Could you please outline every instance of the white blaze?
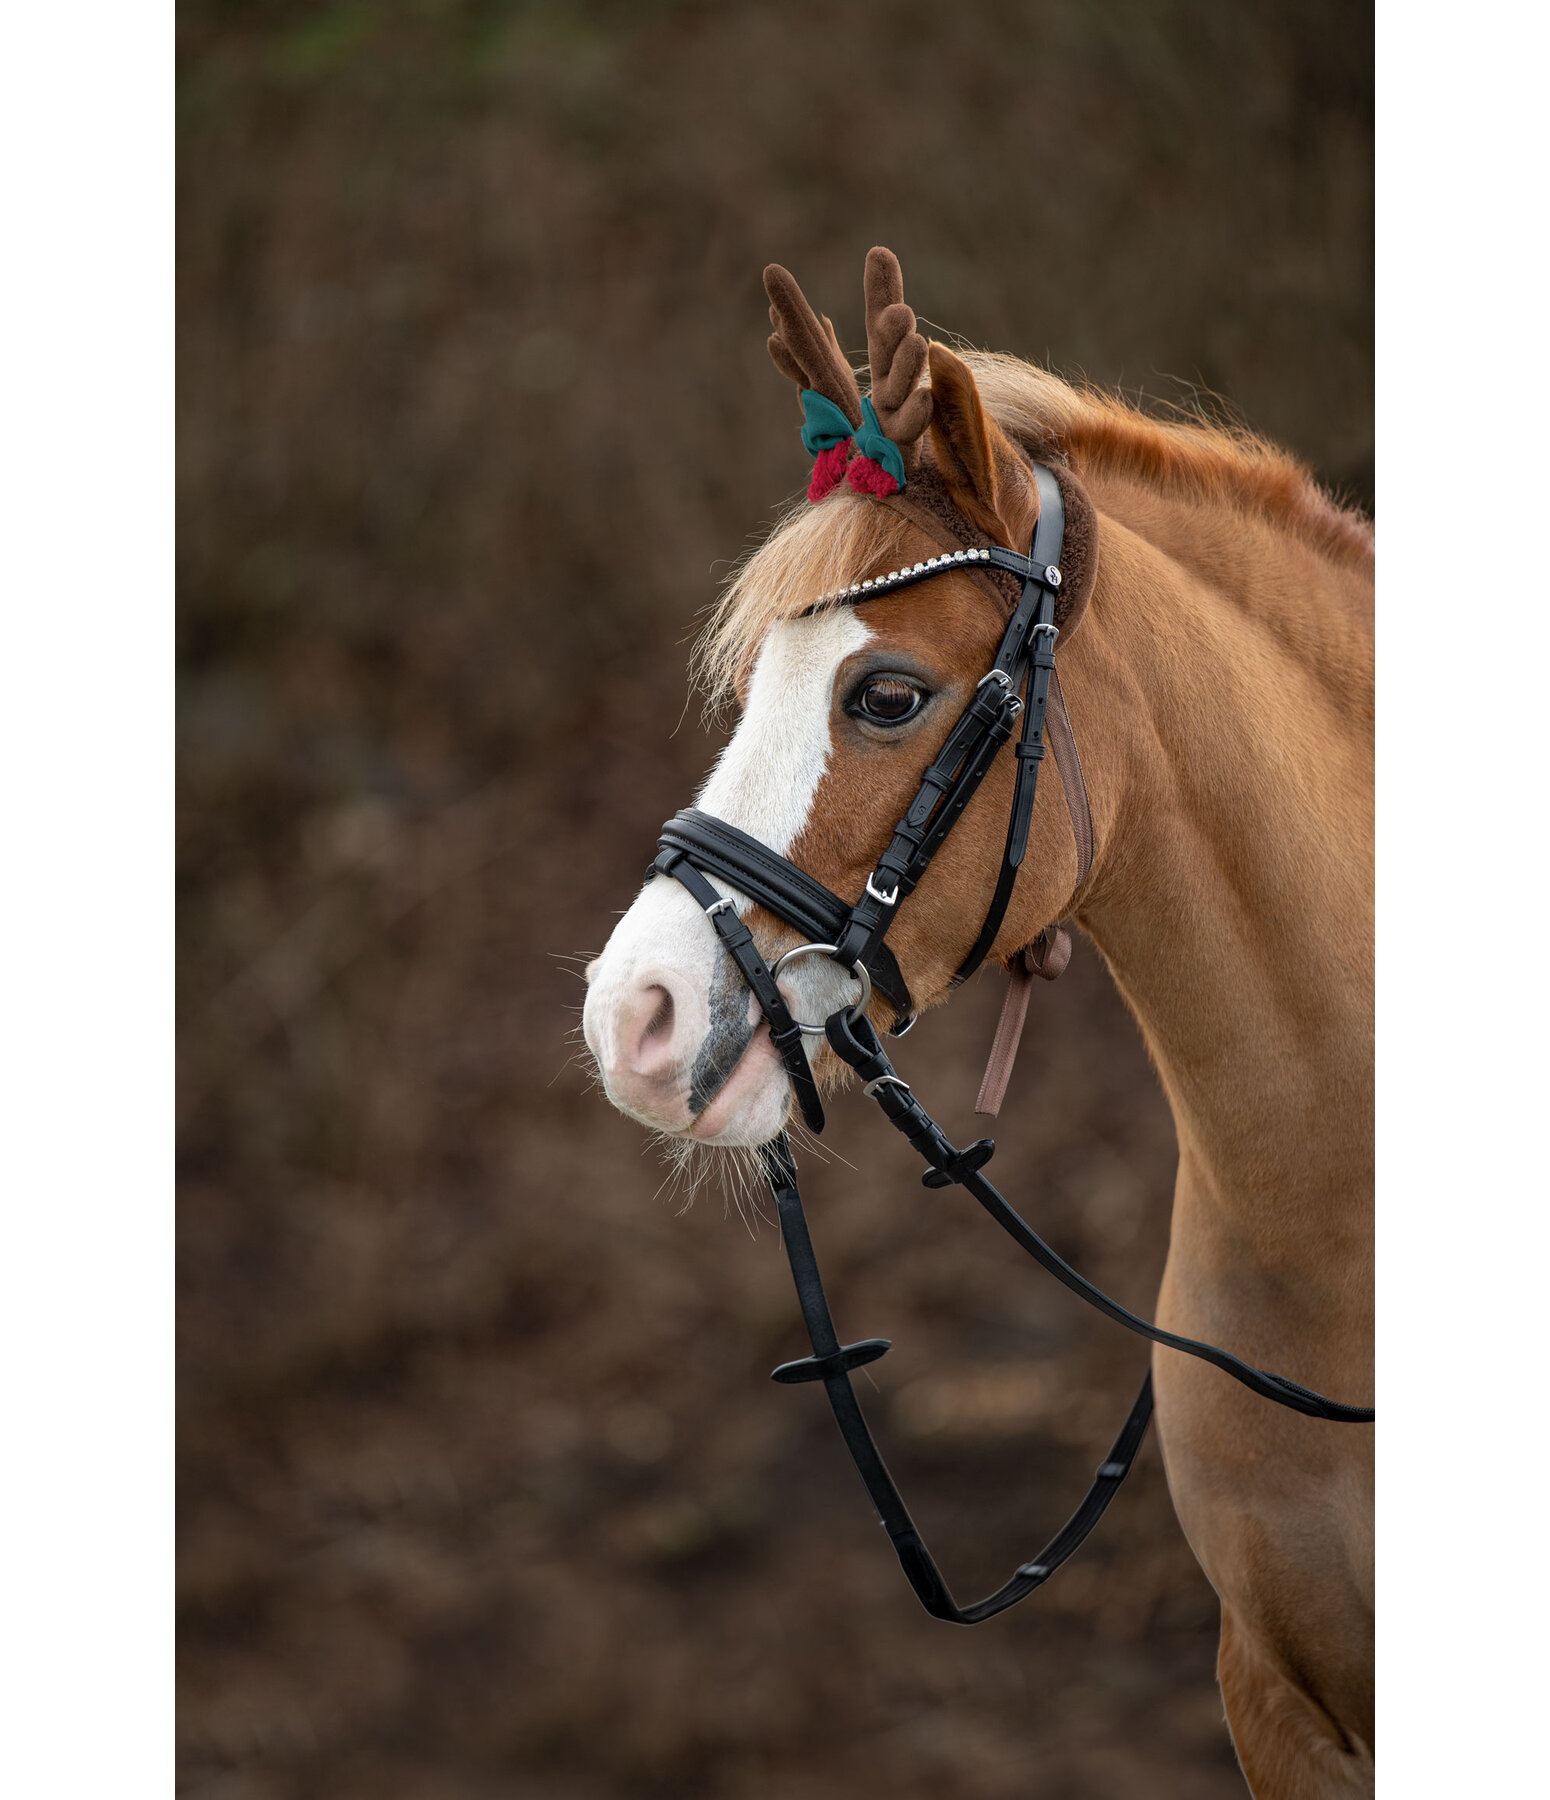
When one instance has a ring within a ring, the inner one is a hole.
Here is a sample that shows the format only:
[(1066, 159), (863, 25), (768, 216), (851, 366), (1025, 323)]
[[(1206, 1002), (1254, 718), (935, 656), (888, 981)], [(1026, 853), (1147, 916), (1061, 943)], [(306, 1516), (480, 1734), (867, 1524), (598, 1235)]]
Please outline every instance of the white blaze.
[(830, 715), (834, 679), (842, 662), (866, 644), (873, 634), (847, 606), (809, 619), (786, 622), (773, 627), (756, 661), (743, 717), (697, 799), (698, 808), (735, 826), (784, 856), (804, 826), (831, 752)]
[[(742, 718), (695, 802), (700, 809), (741, 829), (780, 854), (787, 854), (802, 830), (831, 755), (830, 713), (835, 679), (841, 664), (870, 641), (873, 635), (849, 607), (773, 626), (758, 654)], [(611, 1016), (620, 998), (667, 967), (686, 979), (697, 1000), (696, 1016), (682, 1021), (687, 1041), (697, 1046), (709, 1027), (708, 996), (719, 949), (711, 924), (686, 890), (670, 877), (653, 877), (620, 921), (592, 972), (584, 1016), (585, 1038), (606, 1074), (614, 1053)], [(817, 1019), (854, 994), (854, 983), (826, 959), (809, 958), (794, 966), (783, 982), (802, 1001), (802, 1016)], [(710, 878), (721, 893), (735, 893), (729, 884)], [(739, 912), (747, 911), (747, 899), (737, 895)]]

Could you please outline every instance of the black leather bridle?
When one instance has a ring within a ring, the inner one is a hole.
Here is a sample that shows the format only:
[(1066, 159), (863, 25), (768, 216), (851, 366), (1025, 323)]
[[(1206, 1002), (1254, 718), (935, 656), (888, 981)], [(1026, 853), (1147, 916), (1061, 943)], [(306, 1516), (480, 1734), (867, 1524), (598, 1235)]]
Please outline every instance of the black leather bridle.
[[(929, 1166), (922, 1180), (928, 1188), (963, 1186), (1034, 1261), (1097, 1310), (1146, 1339), (1207, 1361), (1264, 1398), (1311, 1417), (1337, 1422), (1371, 1423), (1375, 1411), (1331, 1401), (1287, 1378), (1257, 1369), (1227, 1351), (1162, 1330), (1111, 1299), (1067, 1264), (1019, 1215), (981, 1172), (995, 1150), (989, 1137), (958, 1150), (899, 1077), (864, 1011), (874, 986), (895, 1006), (897, 1037), (913, 1024), (913, 1005), (904, 977), (884, 939), (899, 906), (916, 886), (1021, 718), (1013, 798), (1001, 870), (985, 921), (954, 977), (955, 986), (980, 966), (1000, 930), (1028, 841), (1052, 677), (1065, 505), (1053, 472), (1034, 464), (1041, 513), (1027, 557), (994, 545), (948, 553), (854, 586), (830, 600), (852, 605), (952, 570), (995, 569), (1012, 573), (1024, 584), (993, 661), (933, 761), (857, 902), (849, 905), (805, 872), (742, 831), (691, 808), (664, 825), (652, 871), (679, 881), (704, 910), (763, 1011), (808, 1128), (821, 1132), (825, 1117), (801, 1039), (820, 1032)], [(954, 1601), (883, 1462), (853, 1391), (849, 1374), (891, 1348), (886, 1338), (841, 1345), (832, 1322), (804, 1214), (788, 1139), (784, 1133), (760, 1150), (813, 1353), (774, 1370), (778, 1383), (821, 1381), (842, 1435), (917, 1598), (934, 1617), (975, 1625), (1015, 1604), (1049, 1579), (1090, 1534), (1129, 1471), (1152, 1415), (1151, 1373), (1085, 1498), (1056, 1536), (992, 1595), (963, 1608)], [(776, 981), (781, 964), (816, 953), (830, 956), (862, 983), (861, 997), (816, 1027), (795, 1022)], [(715, 875), (804, 935), (804, 944), (768, 966), (734, 906), (707, 878)]]

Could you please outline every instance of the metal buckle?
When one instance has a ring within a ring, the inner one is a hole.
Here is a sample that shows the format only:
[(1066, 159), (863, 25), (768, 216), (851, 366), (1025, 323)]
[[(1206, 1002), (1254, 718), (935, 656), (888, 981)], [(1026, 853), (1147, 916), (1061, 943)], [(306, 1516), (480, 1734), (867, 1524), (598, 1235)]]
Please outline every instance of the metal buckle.
[(1009, 692), (1014, 685), (1010, 674), (1005, 670), (998, 668), (993, 668), (976, 683), (976, 692), (990, 682), (998, 680)]
[[(789, 963), (806, 955), (819, 954), (835, 957), (837, 949), (835, 944), (805, 943), (783, 954), (773, 965), (772, 975), (778, 981), (782, 969)], [(846, 972), (860, 982), (861, 996), (846, 1009), (854, 1016), (864, 1014), (871, 1001), (873, 988), (870, 975), (864, 964), (858, 962)], [(793, 1022), (802, 1034), (821, 1037), (825, 1035), (825, 1025), (809, 1025), (793, 1018)]]
[(878, 1089), (886, 1085), (892, 1085), (901, 1089), (906, 1093), (912, 1093), (909, 1084), (895, 1074), (884, 1074), (865, 1084), (862, 1091), (866, 1097), (874, 1097)]
[(730, 897), (724, 897), (704, 909), (707, 917), (713, 919), (722, 912), (735, 907), (735, 900)]
[(896, 881), (891, 893), (884, 893), (875, 884), (876, 869), (867, 878), (864, 892), (886, 907), (896, 906), (899, 896), (899, 885)]

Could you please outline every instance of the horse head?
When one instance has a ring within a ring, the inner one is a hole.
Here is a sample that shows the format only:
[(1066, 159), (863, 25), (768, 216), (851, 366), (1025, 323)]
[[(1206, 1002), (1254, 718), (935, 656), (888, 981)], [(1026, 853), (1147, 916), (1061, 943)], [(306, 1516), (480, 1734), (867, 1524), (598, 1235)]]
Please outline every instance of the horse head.
[[(1020, 595), (1016, 576), (973, 560), (986, 545), (1026, 555), (1042, 507), (1030, 455), (989, 416), (968, 363), (918, 332), (893, 254), (876, 248), (867, 256), (865, 290), (870, 388), (864, 399), (827, 318), (820, 320), (784, 268), (767, 268), (772, 361), (802, 392), (804, 444), (816, 460), (808, 495), (734, 577), (700, 646), (700, 669), (714, 696), (736, 700), (738, 723), (695, 803), (699, 811), (740, 830), (850, 903), (861, 896), (932, 762), (985, 677)], [(653, 874), (590, 969), (583, 1030), (609, 1097), (623, 1112), (667, 1135), (727, 1146), (764, 1144), (787, 1125), (793, 1086), (757, 1003), (702, 907), (676, 881)], [(1004, 746), (888, 934), (889, 951), (903, 980), (881, 985), (870, 1010), (880, 1026), (896, 1025), (907, 1001), (917, 1010), (943, 1000), (974, 941), (1000, 877), (1016, 772), (1014, 746)], [(1047, 787), (1035, 808), (1028, 849), (988, 954), (1007, 963), (1067, 910), (1082, 867), (1063, 808)], [(1075, 476), (1056, 468), (1066, 524), (1061, 586), (1054, 617), (1063, 645), (1079, 623), (1096, 575), (1096, 519)], [(781, 970), (778, 983), (795, 1020), (818, 1023), (859, 996), (856, 978), (832, 958), (809, 956)], [(772, 966), (800, 935), (728, 881), (716, 880)], [(814, 1076), (827, 1086), (845, 1072), (821, 1036), (804, 1038)], [(886, 578), (900, 571), (917, 578), (895, 588)]]

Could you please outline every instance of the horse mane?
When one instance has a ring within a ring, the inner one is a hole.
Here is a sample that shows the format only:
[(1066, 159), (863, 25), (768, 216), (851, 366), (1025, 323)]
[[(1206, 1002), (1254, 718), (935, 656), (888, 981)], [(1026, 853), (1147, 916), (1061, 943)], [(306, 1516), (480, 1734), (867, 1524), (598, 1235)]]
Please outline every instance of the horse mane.
[[(1108, 474), (1189, 499), (1233, 506), (1259, 515), (1338, 563), (1371, 565), (1373, 554), (1372, 521), (1336, 502), (1294, 457), (1239, 423), (1210, 418), (1198, 405), (1157, 418), (1118, 394), (1074, 384), (1009, 354), (963, 350), (989, 415), (1013, 441), (1041, 460), (1062, 460), (1079, 476)], [(694, 649), (693, 674), (713, 709), (729, 701), (771, 626), (803, 614), (817, 596), (843, 587), (892, 553), (905, 528), (897, 515), (842, 487), (815, 506), (799, 496), (781, 512), (766, 539), (734, 569)]]
[(1077, 387), (1021, 359), (996, 353), (965, 351), (988, 412), (1008, 435), (1037, 456), (1042, 451), (1064, 459), (1079, 476), (1089, 472), (1130, 478), (1165, 491), (1255, 511), (1340, 563), (1370, 563), (1373, 555), (1372, 521), (1333, 500), (1299, 460), (1239, 422), (1209, 417), (1200, 401), (1171, 408), (1172, 417), (1156, 417), (1119, 395), (1093, 387)]

